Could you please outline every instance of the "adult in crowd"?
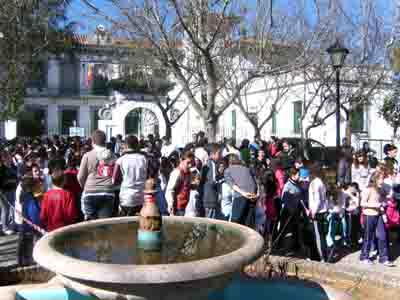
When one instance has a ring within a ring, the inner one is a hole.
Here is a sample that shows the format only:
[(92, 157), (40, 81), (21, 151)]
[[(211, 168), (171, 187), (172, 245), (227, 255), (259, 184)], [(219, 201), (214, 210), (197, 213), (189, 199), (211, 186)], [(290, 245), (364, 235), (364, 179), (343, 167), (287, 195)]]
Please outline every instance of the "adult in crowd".
[(93, 150), (83, 155), (80, 166), (78, 176), (78, 181), (83, 189), (82, 202), (82, 209), (86, 220), (111, 217), (113, 210), (115, 198), (115, 188), (112, 181), (112, 177), (114, 165), (117, 158), (110, 150), (106, 148), (106, 136), (104, 132), (100, 130), (95, 130), (92, 135)]
[(324, 231), (324, 223), (327, 215), (328, 209), (327, 189), (323, 180), (321, 169), (319, 165), (315, 163), (310, 169), (311, 177), (311, 181), (309, 187), (309, 194), (308, 198), (309, 204), (309, 209), (308, 214), (311, 219), (313, 227), (316, 244), (320, 259), (321, 262), (325, 262), (326, 258), (327, 258), (326, 253), (327, 246)]
[(147, 177), (147, 160), (144, 154), (139, 151), (139, 141), (137, 137), (129, 134), (125, 139), (125, 144), (126, 148), (124, 149), (123, 154), (117, 161), (114, 169), (113, 180), (114, 184), (119, 185), (120, 183), (119, 204), (119, 216), (133, 216), (139, 213), (142, 207), (144, 199), (144, 188)]
[(162, 139), (161, 156), (161, 157), (168, 158), (176, 149), (176, 147), (171, 143), (171, 139), (169, 137), (165, 136)]
[(208, 153), (205, 147), (208, 143), (206, 138), (203, 138), (199, 140), (197, 144), (194, 152), (195, 158), (201, 162), (201, 166), (203, 166), (207, 164), (208, 158)]
[(339, 160), (337, 170), (337, 182), (340, 186), (344, 186), (350, 184), (351, 182), (351, 159), (352, 157), (351, 152), (347, 151), (343, 146), (340, 150)]
[(200, 197), (202, 201), (204, 212), (205, 217), (217, 219), (220, 215), (220, 204), (218, 200), (217, 179), (217, 173), (218, 162), (220, 159), (220, 147), (213, 143), (210, 147), (210, 156), (205, 166), (203, 166), (201, 174), (201, 190)]
[(191, 186), (191, 175), (190, 170), (194, 163), (195, 158), (193, 153), (187, 150), (183, 155), (179, 164), (177, 168), (176, 168), (171, 172), (168, 184), (166, 190), (166, 199), (168, 204), (168, 208), (170, 215), (184, 216), (185, 212), (186, 206), (189, 201)]
[(116, 137), (114, 147), (113, 146), (114, 150), (114, 153), (118, 156), (120, 156), (122, 152), (123, 148), (123, 139), (122, 135), (118, 134)]
[(235, 192), (233, 193), (232, 210), (230, 220), (239, 224), (251, 226), (254, 224), (254, 211), (257, 194), (257, 184), (249, 168), (243, 165), (236, 153), (229, 154), (229, 165), (224, 174), (225, 181), (231, 188)]
[(367, 188), (368, 184), (368, 180), (370, 175), (370, 171), (367, 157), (365, 155), (363, 152), (360, 151), (355, 154), (355, 158), (353, 162), (351, 172), (352, 178), (352, 182), (353, 182), (357, 183), (361, 191)]
[(298, 169), (291, 167), (289, 174), (289, 178), (284, 187), (282, 193), (282, 199), (283, 207), (281, 212), (280, 225), (280, 234), (282, 238), (286, 237), (287, 233), (291, 233), (293, 241), (293, 243), (290, 248), (293, 250), (300, 250), (304, 252), (305, 250), (304, 236), (301, 224), (302, 220), (301, 219), (302, 213), (304, 210), (303, 192), (299, 184), (300, 175)]
[(282, 147), (281, 151), (277, 154), (281, 162), (283, 168), (288, 175), (290, 171), (290, 170), (294, 165), (294, 164), (296, 157), (295, 149), (293, 147), (287, 140), (283, 140), (282, 143)]
[(398, 162), (396, 158), (398, 153), (398, 150), (396, 146), (392, 144), (386, 144), (383, 149), (385, 156), (384, 160), (386, 164), (388, 167), (392, 167), (395, 173), (399, 172), (399, 166)]
[(16, 170), (12, 168), (12, 166), (6, 158), (6, 154), (3, 150), (0, 154), (0, 207), (2, 232), (6, 235), (9, 235), (14, 233), (10, 219), (10, 215), (11, 209), (10, 203), (13, 204), (15, 197), (15, 190), (17, 186), (17, 175)]

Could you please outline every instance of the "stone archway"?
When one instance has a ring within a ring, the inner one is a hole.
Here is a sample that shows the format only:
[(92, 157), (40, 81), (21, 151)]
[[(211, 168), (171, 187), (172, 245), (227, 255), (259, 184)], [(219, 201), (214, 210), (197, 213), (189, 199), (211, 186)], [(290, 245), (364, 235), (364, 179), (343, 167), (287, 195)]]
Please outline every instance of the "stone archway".
[[(127, 132), (131, 131), (129, 127), (130, 125), (127, 126), (126, 122), (127, 116), (129, 120), (129, 118), (136, 113), (141, 111), (140, 116), (142, 124), (138, 134), (142, 134), (145, 136), (151, 133), (155, 134), (158, 131), (159, 136), (165, 136), (166, 128), (162, 113), (156, 104), (148, 102), (134, 101), (124, 101), (116, 106), (112, 111), (112, 118), (114, 126), (113, 133), (125, 135), (129, 133), (135, 134), (135, 132)], [(137, 115), (136, 118), (140, 118)]]
[(155, 136), (159, 136), (159, 121), (156, 116), (154, 112), (146, 108), (140, 108), (136, 108), (129, 112), (125, 118), (125, 134), (132, 134), (141, 137), (141, 136), (145, 137), (151, 134)]

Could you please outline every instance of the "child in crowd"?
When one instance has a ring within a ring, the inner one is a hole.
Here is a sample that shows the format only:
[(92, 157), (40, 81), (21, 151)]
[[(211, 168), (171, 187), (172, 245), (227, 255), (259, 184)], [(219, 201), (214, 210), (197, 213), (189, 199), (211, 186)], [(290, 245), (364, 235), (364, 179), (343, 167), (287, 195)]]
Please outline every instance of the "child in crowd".
[(195, 217), (199, 216), (198, 211), (198, 206), (200, 202), (199, 188), (200, 184), (201, 177), (199, 173), (196, 172), (192, 174), (191, 186), (190, 195), (189, 201), (185, 209), (185, 216), (194, 217)]
[[(76, 206), (79, 213), (78, 221), (83, 221), (84, 217), (81, 208), (81, 201), (82, 189), (77, 179), (78, 170), (77, 168), (78, 162), (75, 157), (76, 156), (71, 155), (67, 162), (67, 167), (64, 172), (64, 181), (63, 188), (68, 191), (72, 193), (74, 197), (76, 202)], [(51, 169), (56, 169), (58, 168), (64, 170), (64, 165), (63, 160), (56, 165), (53, 163), (49, 164)]]
[(278, 212), (275, 204), (276, 198), (280, 198), (279, 192), (278, 183), (274, 173), (272, 170), (268, 170), (263, 174), (262, 181), (262, 191), (263, 189), (262, 201), (265, 212), (266, 219), (265, 221), (264, 232), (263, 232), (266, 239), (268, 245), (272, 245), (273, 238), (276, 234), (277, 225), (278, 217)]
[(47, 231), (49, 232), (64, 226), (76, 223), (79, 216), (74, 196), (70, 191), (63, 189), (64, 179), (65, 179), (64, 170), (58, 168), (51, 170), (51, 173), (53, 188), (45, 193), (42, 203), (40, 218), (41, 222)]
[(343, 199), (342, 200), (345, 205), (346, 218), (347, 230), (346, 236), (349, 237), (349, 241), (351, 244), (351, 246), (356, 248), (358, 246), (358, 242), (361, 236), (360, 211), (360, 193), (357, 182), (352, 184), (343, 186), (342, 191), (342, 195)]
[(330, 248), (335, 246), (336, 229), (338, 224), (341, 224), (342, 228), (341, 233), (342, 231), (342, 240), (344, 246), (348, 246), (347, 225), (345, 215), (345, 198), (341, 189), (338, 188), (336, 191), (329, 196), (329, 205), (328, 224), (327, 245)]
[(32, 176), (28, 175), (23, 177), (21, 183), (22, 191), (20, 197), (22, 211), (19, 212), (20, 216), (24, 216), (28, 221), (22, 220), (22, 222), (18, 225), (17, 229), (19, 233), (17, 252), (17, 258), (19, 266), (25, 266), (32, 265), (34, 262), (32, 256), (33, 248), (36, 242), (40, 237), (40, 233), (33, 226), (40, 226), (40, 205), (39, 200), (34, 197), (34, 192), (36, 181)]
[(386, 266), (393, 266), (393, 263), (389, 259), (389, 252), (387, 238), (387, 230), (385, 225), (386, 221), (386, 214), (383, 212), (386, 205), (386, 196), (382, 191), (384, 180), (384, 175), (378, 172), (371, 180), (369, 187), (362, 192), (361, 199), (362, 214), (364, 215), (363, 223), (364, 221), (364, 236), (362, 248), (361, 250), (360, 261), (367, 264), (373, 264), (369, 258), (371, 248), (376, 238), (378, 243), (379, 261), (382, 264)]

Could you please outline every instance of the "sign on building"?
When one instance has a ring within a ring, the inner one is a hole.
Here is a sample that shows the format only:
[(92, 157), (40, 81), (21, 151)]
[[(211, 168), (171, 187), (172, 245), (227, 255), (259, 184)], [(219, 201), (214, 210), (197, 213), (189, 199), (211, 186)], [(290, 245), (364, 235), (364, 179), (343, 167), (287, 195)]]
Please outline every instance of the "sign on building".
[(69, 134), (71, 137), (74, 136), (84, 137), (85, 136), (84, 133), (84, 128), (78, 127), (70, 127), (69, 130)]

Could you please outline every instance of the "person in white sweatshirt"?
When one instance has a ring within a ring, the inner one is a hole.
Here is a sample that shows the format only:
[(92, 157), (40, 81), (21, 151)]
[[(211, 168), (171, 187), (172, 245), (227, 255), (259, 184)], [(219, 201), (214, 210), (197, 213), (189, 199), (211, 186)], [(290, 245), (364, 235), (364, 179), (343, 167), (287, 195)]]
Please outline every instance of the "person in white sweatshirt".
[(319, 165), (315, 164), (310, 168), (311, 174), (311, 181), (309, 187), (309, 208), (308, 213), (310, 218), (313, 225), (314, 232), (316, 244), (320, 258), (320, 262), (325, 262), (326, 258), (326, 249), (327, 249), (325, 236), (323, 230), (323, 224), (327, 214), (328, 210), (327, 190), (325, 185), (322, 179), (321, 168)]

